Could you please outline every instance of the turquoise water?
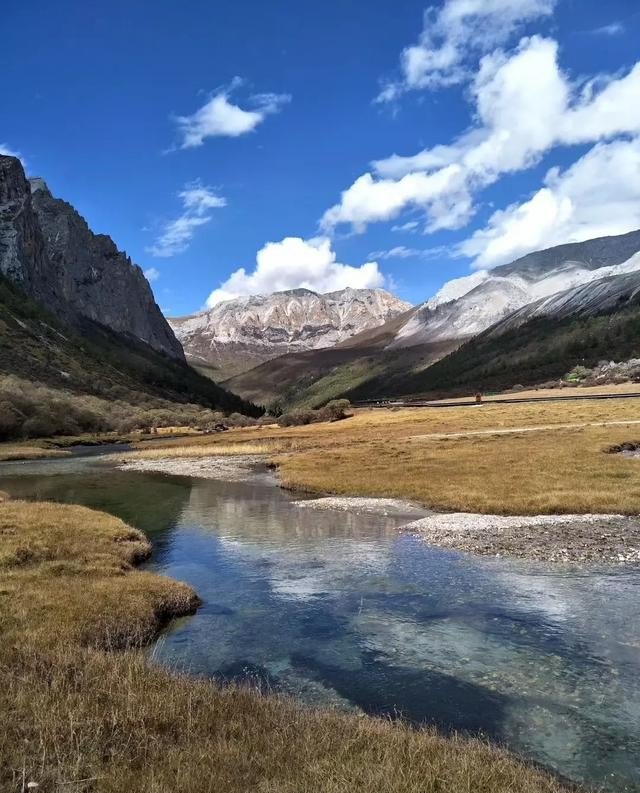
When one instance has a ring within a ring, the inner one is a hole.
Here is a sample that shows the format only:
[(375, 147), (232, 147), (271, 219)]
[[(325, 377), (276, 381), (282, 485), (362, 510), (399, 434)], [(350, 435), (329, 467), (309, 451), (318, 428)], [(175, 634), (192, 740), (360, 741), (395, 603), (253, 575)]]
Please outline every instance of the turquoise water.
[(242, 680), (266, 690), (283, 691), (308, 704), (403, 716), (415, 723), (435, 723), (443, 730), (480, 732), (570, 778), (616, 791), (640, 789), (640, 569), (621, 569), (586, 573), (470, 556), (432, 548), (396, 529), (405, 519), (299, 509), (265, 472), (250, 482), (227, 482), (118, 471), (93, 458), (0, 465), (0, 488), (17, 497), (44, 498), (85, 504), (112, 512), (145, 531), (155, 546), (149, 567), (191, 583), (205, 602), (196, 616), (175, 622), (150, 651), (155, 662), (224, 680)]

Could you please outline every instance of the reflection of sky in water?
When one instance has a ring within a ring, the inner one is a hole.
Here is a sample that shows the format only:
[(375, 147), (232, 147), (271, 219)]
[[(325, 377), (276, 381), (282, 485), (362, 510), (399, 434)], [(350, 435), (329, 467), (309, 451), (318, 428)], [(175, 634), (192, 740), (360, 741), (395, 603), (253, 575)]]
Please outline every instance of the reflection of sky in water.
[(89, 463), (61, 462), (0, 468), (0, 488), (17, 495), (73, 500), (109, 510), (148, 531), (157, 551), (150, 566), (193, 584), (205, 602), (197, 616), (176, 622), (152, 650), (155, 660), (196, 673), (257, 681), (264, 687), (292, 693), (307, 704), (357, 708), (377, 713), (400, 713), (417, 722), (432, 721), (444, 729), (480, 730), (568, 776), (619, 790), (634, 790), (640, 775), (640, 570), (593, 574), (553, 570), (497, 559), (480, 559), (431, 548), (395, 530), (404, 519), (296, 509), (289, 494), (265, 484), (231, 483), (118, 472)]

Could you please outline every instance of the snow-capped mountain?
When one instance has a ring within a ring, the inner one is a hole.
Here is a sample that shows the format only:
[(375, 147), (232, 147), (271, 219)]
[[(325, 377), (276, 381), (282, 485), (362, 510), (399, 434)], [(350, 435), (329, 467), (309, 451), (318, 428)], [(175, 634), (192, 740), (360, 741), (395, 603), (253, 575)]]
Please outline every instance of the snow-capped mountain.
[(559, 319), (575, 315), (589, 316), (611, 312), (640, 299), (640, 253), (637, 253), (623, 265), (616, 267), (600, 268), (604, 271), (611, 271), (602, 278), (584, 283), (539, 299), (510, 314), (501, 321), (491, 327), (487, 332), (490, 336), (498, 336), (509, 330), (517, 328), (532, 319), (550, 316)]
[(362, 331), (377, 327), (409, 310), (412, 306), (382, 289), (346, 289), (321, 295), (306, 289), (297, 289), (266, 295), (243, 297), (219, 303), (210, 309), (193, 315), (169, 320), (171, 326), (189, 358), (196, 362), (203, 362), (217, 370), (215, 374), (218, 379), (225, 379), (257, 365), (262, 362), (286, 353), (331, 347)]
[(579, 294), (584, 297), (590, 293), (586, 285), (597, 280), (640, 270), (640, 257), (635, 255), (640, 249), (640, 230), (628, 234), (574, 243), (532, 253), (509, 264), (448, 282), (436, 295), (414, 310), (389, 347), (407, 347), (451, 339), (465, 339), (480, 333), (510, 314), (535, 301), (578, 287), (586, 287)]

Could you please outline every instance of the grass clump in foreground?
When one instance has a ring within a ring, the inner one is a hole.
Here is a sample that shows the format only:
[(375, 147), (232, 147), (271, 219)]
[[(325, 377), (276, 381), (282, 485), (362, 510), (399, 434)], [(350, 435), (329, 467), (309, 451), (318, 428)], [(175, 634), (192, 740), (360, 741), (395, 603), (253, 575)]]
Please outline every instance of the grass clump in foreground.
[(115, 518), (80, 507), (8, 501), (0, 505), (0, 632), (0, 711), (4, 715), (0, 738), (0, 790), (21, 791), (34, 781), (44, 793), (68, 789), (106, 793), (198, 793), (206, 791), (281, 793), (437, 793), (558, 793), (566, 789), (555, 779), (482, 742), (457, 738), (445, 739), (430, 731), (417, 731), (381, 720), (300, 709), (288, 701), (235, 688), (221, 689), (211, 682), (173, 675), (152, 666), (135, 646), (151, 637), (166, 617), (195, 609), (196, 596), (187, 586), (131, 567), (150, 552), (145, 537)]

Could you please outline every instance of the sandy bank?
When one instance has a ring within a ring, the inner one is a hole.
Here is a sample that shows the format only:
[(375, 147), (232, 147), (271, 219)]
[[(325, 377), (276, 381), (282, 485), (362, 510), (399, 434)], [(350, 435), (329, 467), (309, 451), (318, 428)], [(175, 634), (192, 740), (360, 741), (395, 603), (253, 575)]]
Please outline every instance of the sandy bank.
[[(415, 518), (400, 528), (421, 538), (428, 544), (478, 555), (511, 557), (553, 563), (588, 565), (606, 564), (611, 565), (640, 564), (640, 518), (611, 514), (571, 514), (528, 516), (507, 516), (472, 513), (431, 513), (424, 507), (402, 499), (330, 496), (294, 502), (301, 509), (327, 510)], [(124, 461), (117, 466), (123, 470), (145, 471), (230, 481), (257, 481), (272, 476), (261, 470), (265, 456), (240, 455), (196, 458), (161, 458)]]

